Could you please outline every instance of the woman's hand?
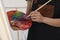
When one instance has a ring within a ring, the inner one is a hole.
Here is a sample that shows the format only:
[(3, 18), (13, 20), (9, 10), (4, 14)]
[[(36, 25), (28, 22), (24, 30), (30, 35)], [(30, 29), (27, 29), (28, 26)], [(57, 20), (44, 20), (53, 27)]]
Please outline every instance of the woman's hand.
[(32, 11), (30, 14), (32, 21), (38, 22), (42, 22), (44, 17), (42, 16), (40, 12), (36, 11)]

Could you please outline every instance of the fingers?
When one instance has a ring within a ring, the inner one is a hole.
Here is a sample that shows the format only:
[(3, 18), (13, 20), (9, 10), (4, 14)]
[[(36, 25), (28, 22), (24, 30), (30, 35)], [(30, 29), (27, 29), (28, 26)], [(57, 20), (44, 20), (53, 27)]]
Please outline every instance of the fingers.
[(32, 21), (39, 22), (43, 21), (42, 20), (42, 16), (43, 17), (40, 13), (41, 12), (34, 11), (30, 13), (30, 18), (31, 16)]
[(40, 12), (38, 12), (34, 11), (29, 14), (29, 15), (32, 19), (33, 16), (34, 18), (40, 16)]
[(15, 22), (13, 21), (10, 22), (12, 23), (10, 24), (15, 25)]
[(38, 17), (37, 16), (37, 12), (34, 11), (30, 13), (30, 14), (32, 21), (36, 21)]
[(32, 11), (28, 16), (28, 17), (32, 15), (33, 14), (39, 13), (36, 11)]

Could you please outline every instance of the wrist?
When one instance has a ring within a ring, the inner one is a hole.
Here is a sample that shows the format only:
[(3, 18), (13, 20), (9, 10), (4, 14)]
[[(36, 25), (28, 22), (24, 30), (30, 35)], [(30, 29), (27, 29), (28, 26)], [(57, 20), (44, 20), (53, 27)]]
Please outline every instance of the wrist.
[(42, 23), (45, 23), (47, 20), (46, 21), (47, 17), (43, 17), (42, 19)]

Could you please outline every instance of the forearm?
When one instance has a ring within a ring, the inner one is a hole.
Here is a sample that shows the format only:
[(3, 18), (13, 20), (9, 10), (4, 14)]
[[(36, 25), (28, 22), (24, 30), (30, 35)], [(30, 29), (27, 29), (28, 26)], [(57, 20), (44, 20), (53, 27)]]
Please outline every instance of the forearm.
[(27, 5), (26, 14), (29, 14), (30, 13), (32, 4), (31, 1), (27, 1)]
[(56, 19), (44, 17), (43, 19), (43, 23), (45, 23), (52, 26), (59, 27), (60, 27), (60, 19)]
[(60, 19), (56, 19), (44, 17), (43, 22), (44, 23), (45, 23), (52, 26), (59, 27), (60, 27)]

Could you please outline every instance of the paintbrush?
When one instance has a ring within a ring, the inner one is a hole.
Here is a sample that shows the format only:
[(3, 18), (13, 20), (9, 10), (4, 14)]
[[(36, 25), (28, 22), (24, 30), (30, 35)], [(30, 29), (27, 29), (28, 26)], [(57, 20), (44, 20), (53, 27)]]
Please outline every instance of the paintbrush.
[[(35, 10), (36, 11), (40, 10), (42, 8), (52, 1), (53, 0), (50, 0), (48, 1)], [(31, 15), (30, 13), (27, 17), (31, 16)]]

